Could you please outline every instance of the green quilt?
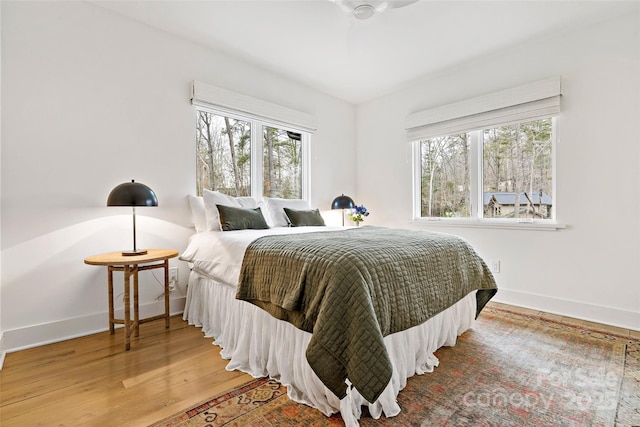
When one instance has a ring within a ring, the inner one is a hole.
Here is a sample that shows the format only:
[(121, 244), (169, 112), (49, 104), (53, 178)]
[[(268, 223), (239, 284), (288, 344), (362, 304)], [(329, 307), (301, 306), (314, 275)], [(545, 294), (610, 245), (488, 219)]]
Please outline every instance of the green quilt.
[(376, 401), (392, 377), (392, 366), (383, 341), (384, 336), (419, 325), (457, 302), (472, 291), (477, 291), (477, 315), (498, 289), (485, 263), (465, 240), (451, 235), (415, 230), (393, 229), (367, 226), (346, 230), (261, 237), (251, 243), (245, 253), (236, 297), (259, 306), (275, 317), (313, 334), (306, 351), (307, 361), (323, 383), (341, 400), (346, 394), (346, 378), (370, 402)]

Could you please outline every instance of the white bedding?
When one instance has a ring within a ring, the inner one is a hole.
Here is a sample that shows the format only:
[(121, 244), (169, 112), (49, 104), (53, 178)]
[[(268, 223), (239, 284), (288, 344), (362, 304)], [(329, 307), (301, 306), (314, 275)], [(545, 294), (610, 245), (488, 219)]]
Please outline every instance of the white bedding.
[(367, 405), (372, 416), (376, 419), (383, 414), (388, 417), (397, 415), (400, 411), (396, 398), (410, 376), (432, 371), (439, 363), (433, 352), (443, 345), (454, 345), (457, 337), (471, 326), (476, 312), (475, 292), (468, 295), (453, 306), (419, 326), (388, 336), (384, 339), (393, 367), (392, 379), (378, 400), (371, 404), (365, 401), (355, 389), (351, 388), (346, 398), (341, 401), (326, 388), (307, 363), (305, 353), (311, 334), (300, 330), (288, 323), (274, 318), (257, 306), (235, 299), (236, 285), (246, 247), (256, 238), (268, 234), (315, 232), (339, 229), (343, 227), (310, 227), (282, 228), (263, 230), (248, 230), (228, 232), (205, 232), (193, 234), (187, 248), (179, 257), (193, 265), (183, 318), (191, 324), (201, 327), (206, 337), (214, 337), (214, 344), (222, 347), (221, 356), (230, 361), (226, 370), (240, 370), (256, 377), (270, 376), (287, 387), (289, 396), (292, 400), (315, 407), (327, 416), (340, 411), (347, 426), (358, 426), (362, 405)]
[(319, 227), (274, 227), (267, 229), (255, 229), (231, 231), (209, 231), (197, 233), (191, 236), (187, 247), (184, 252), (180, 255), (180, 259), (191, 263), (196, 271), (221, 283), (236, 287), (245, 250), (252, 241), (260, 237), (269, 235), (327, 231), (332, 230), (348, 229), (348, 227)]

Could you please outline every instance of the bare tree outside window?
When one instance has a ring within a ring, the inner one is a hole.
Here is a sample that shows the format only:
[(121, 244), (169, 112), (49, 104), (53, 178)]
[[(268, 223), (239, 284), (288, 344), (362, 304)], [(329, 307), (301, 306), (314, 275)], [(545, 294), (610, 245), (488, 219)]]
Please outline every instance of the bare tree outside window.
[(484, 168), (483, 185), (485, 198), (484, 207), (484, 215), (490, 217), (513, 218), (535, 218), (542, 219), (549, 218), (551, 213), (552, 187), (552, 119), (545, 119), (487, 129), (483, 130), (484, 155), (483, 160)]
[(251, 124), (248, 122), (203, 111), (197, 111), (196, 146), (197, 194), (202, 195), (203, 189), (216, 190), (234, 196), (251, 196)]
[[(471, 132), (438, 137), (420, 141), (421, 190), (420, 213), (422, 217), (455, 218), (472, 217), (471, 188), (482, 188), (482, 211), (472, 215), (487, 218), (539, 219), (552, 219), (553, 189), (553, 118), (549, 118), (528, 122), (494, 127)], [(478, 176), (470, 176), (471, 152), (482, 156)]]
[(465, 134), (452, 135), (429, 139), (421, 142), (422, 188), (421, 194), (422, 202), (421, 212), (424, 217), (469, 217), (471, 213), (470, 208), (469, 136)]
[(299, 199), (302, 195), (301, 162), (301, 134), (271, 127), (263, 126), (263, 196), (268, 197), (275, 197), (289, 199)]
[[(201, 196), (204, 189), (215, 190), (235, 197), (242, 196), (255, 196), (262, 187), (262, 196), (297, 199), (302, 199), (302, 133), (262, 125), (262, 140), (253, 141), (256, 146), (255, 151), (258, 155), (262, 150), (262, 176), (253, 177), (255, 187), (252, 191), (252, 125), (257, 127), (261, 126), (257, 121), (239, 119), (208, 111), (197, 110), (196, 136), (197, 194)], [(253, 161), (259, 165), (260, 159), (255, 157)]]

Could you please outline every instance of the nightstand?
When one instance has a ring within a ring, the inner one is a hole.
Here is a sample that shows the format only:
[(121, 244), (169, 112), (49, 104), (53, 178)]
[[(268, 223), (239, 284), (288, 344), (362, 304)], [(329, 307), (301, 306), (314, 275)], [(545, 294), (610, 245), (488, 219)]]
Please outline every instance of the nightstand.
[[(114, 252), (91, 256), (83, 260), (87, 265), (108, 266), (109, 323), (110, 334), (115, 334), (115, 324), (124, 324), (125, 350), (130, 350), (130, 336), (135, 331), (135, 337), (139, 336), (139, 324), (165, 318), (165, 328), (169, 328), (170, 317), (169, 304), (169, 259), (176, 257), (179, 252), (169, 249), (149, 249), (145, 255), (125, 256), (120, 252)], [(138, 271), (164, 268), (164, 300), (165, 310), (164, 314), (143, 319), (139, 319), (138, 289)], [(124, 275), (124, 319), (114, 319), (113, 271), (122, 271)], [(130, 312), (130, 279), (133, 275), (133, 295), (134, 317), (132, 322)]]

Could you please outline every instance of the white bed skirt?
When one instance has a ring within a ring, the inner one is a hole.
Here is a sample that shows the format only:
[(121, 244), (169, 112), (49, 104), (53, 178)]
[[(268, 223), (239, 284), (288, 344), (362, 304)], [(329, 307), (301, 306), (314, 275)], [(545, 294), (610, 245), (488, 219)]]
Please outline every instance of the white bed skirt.
[(377, 401), (371, 404), (362, 397), (356, 389), (349, 387), (348, 395), (341, 401), (321, 382), (306, 360), (305, 353), (311, 334), (300, 330), (288, 323), (274, 318), (261, 309), (249, 303), (235, 299), (235, 288), (218, 283), (192, 270), (190, 277), (183, 317), (189, 324), (201, 327), (205, 336), (214, 338), (214, 344), (221, 347), (221, 357), (230, 360), (226, 370), (239, 370), (258, 378), (267, 376), (286, 386), (291, 399), (318, 409), (327, 416), (340, 411), (347, 427), (357, 426), (361, 413), (361, 406), (366, 404), (372, 417), (378, 418), (383, 414), (387, 417), (396, 416), (401, 410), (395, 398), (405, 386), (408, 377), (432, 371), (438, 364), (438, 360), (433, 353), (441, 346), (454, 346), (457, 337), (470, 327), (475, 317), (476, 307), (475, 291), (468, 295), (453, 306), (422, 324), (405, 331), (389, 335), (384, 339), (393, 367), (392, 379)]

